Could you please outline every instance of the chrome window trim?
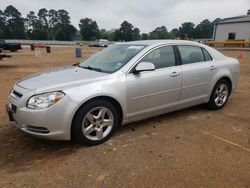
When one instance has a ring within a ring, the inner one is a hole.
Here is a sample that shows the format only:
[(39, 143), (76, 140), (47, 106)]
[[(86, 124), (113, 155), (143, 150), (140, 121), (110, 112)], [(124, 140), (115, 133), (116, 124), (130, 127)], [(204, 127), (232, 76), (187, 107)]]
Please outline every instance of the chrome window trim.
[[(203, 48), (205, 50), (206, 50), (211, 57), (212, 57), (212, 61), (201, 61), (204, 62), (211, 62), (215, 61), (215, 59), (207, 49), (201, 46), (198, 46), (190, 44), (177, 44), (176, 46), (179, 52), (180, 56), (181, 59), (181, 54), (178, 47), (181, 46), (188, 46), (201, 48), (201, 52)], [(181, 62), (181, 65), (185, 65), (187, 64), (182, 64)], [(200, 62), (195, 62), (198, 63), (202, 63)], [(191, 63), (189, 64), (193, 64), (195, 63)]]
[[(134, 74), (131, 72), (132, 70), (140, 61), (142, 59), (147, 55), (154, 50), (155, 50), (162, 47), (172, 46), (174, 48), (174, 44), (172, 43), (170, 44), (164, 44), (157, 46), (154, 47), (150, 49), (146, 52), (139, 58), (138, 58), (134, 64), (130, 67), (126, 73), (126, 75), (130, 74)], [(162, 70), (167, 68), (171, 68), (169, 67), (164, 67), (166, 68), (156, 69), (155, 68), (155, 72), (157, 70)], [(176, 62), (176, 57), (175, 60)], [(173, 67), (175, 66), (170, 66)], [(172, 50), (174, 51), (174, 49)]]

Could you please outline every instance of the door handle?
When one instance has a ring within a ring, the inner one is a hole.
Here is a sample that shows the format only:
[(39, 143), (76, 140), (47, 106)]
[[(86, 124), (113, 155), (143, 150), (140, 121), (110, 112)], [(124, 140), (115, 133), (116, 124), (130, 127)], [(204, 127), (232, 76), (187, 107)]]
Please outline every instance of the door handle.
[(212, 65), (211, 67), (210, 65), (210, 70), (214, 70), (218, 68), (216, 66)]
[(178, 72), (173, 72), (169, 75), (172, 77), (176, 77), (180, 75), (180, 73)]

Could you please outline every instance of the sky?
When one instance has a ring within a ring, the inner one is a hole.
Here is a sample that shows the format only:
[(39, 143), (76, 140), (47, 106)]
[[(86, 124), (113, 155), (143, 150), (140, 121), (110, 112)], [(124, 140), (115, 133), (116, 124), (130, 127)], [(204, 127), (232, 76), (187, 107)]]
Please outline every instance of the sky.
[(108, 30), (115, 28), (119, 28), (121, 23), (126, 20), (133, 24), (134, 26), (139, 28), (143, 32), (147, 33), (159, 26), (165, 25), (169, 31), (180, 26), (184, 22), (192, 22), (196, 25), (205, 19), (209, 19), (211, 21), (218, 17), (223, 18), (237, 16), (246, 14), (248, 9), (250, 9), (250, 0), (0, 0), (0, 9), (3, 11), (8, 5), (12, 5), (18, 9), (24, 18), (30, 10), (37, 13), (40, 8), (53, 9), (57, 10), (60, 9), (64, 9), (68, 11), (70, 15), (72, 24), (78, 28), (79, 19), (88, 17), (96, 21), (100, 29), (104, 28)]

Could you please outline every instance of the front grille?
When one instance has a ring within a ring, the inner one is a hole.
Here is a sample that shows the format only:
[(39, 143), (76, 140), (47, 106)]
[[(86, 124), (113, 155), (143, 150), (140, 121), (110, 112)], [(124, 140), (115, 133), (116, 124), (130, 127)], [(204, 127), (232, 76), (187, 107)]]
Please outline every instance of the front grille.
[(18, 92), (14, 90), (13, 89), (12, 94), (15, 98), (21, 99), (23, 95)]
[(47, 128), (43, 127), (39, 127), (28, 125), (27, 127), (28, 131), (36, 133), (40, 133), (45, 134), (49, 133), (49, 130)]

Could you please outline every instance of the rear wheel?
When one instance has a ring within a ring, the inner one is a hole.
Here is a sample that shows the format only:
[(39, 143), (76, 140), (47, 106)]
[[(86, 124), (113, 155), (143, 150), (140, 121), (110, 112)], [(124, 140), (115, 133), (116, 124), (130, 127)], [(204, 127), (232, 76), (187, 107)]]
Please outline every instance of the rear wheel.
[(230, 94), (230, 86), (228, 82), (226, 80), (222, 79), (216, 83), (216, 84), (210, 97), (210, 99), (208, 105), (210, 109), (214, 109), (214, 110), (223, 108), (224, 106), (227, 102), (228, 98)]
[(72, 136), (80, 143), (86, 144), (89, 145), (95, 145), (103, 143), (111, 137), (115, 131), (118, 125), (119, 119), (118, 113), (113, 104), (107, 101), (103, 100), (96, 100), (98, 101), (93, 101), (83, 106), (77, 113), (74, 119), (72, 127)]

